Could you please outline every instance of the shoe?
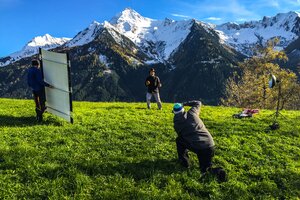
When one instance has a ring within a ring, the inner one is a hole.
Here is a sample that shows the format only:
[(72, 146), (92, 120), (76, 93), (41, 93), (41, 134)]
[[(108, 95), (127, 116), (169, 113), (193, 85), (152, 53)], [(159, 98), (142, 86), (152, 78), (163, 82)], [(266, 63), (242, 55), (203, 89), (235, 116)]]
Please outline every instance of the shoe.
[(219, 183), (224, 182), (228, 181), (227, 180), (227, 175), (224, 169), (220, 167), (216, 167), (218, 168), (211, 168), (209, 171), (214, 175), (217, 177)]
[(219, 169), (217, 173), (217, 176), (218, 182), (223, 183), (221, 182), (226, 182), (227, 180), (226, 173), (224, 169)]
[(179, 161), (180, 165), (185, 168), (188, 169), (190, 168), (190, 164), (182, 161)]
[(43, 121), (43, 116), (36, 116), (36, 121), (40, 123), (41, 122)]

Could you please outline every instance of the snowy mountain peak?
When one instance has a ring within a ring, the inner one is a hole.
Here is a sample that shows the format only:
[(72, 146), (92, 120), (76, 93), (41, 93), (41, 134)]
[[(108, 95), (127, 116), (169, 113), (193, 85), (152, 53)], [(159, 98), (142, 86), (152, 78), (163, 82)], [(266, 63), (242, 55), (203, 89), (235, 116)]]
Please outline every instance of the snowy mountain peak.
[(265, 44), (267, 41), (276, 37), (280, 39), (280, 43), (278, 45), (277, 49), (282, 49), (299, 37), (300, 33), (300, 14), (297, 12), (290, 12), (286, 13), (280, 13), (275, 16), (271, 17), (263, 17), (263, 19), (258, 21), (253, 21), (245, 22), (241, 24), (231, 23), (226, 23), (215, 27), (224, 36), (224, 42), (232, 46), (237, 50), (245, 54), (251, 56), (252, 52), (251, 48), (258, 44)]
[(189, 34), (193, 20), (174, 21), (174, 20), (166, 18), (165, 20), (156, 20), (141, 16), (138, 12), (130, 8), (127, 8), (118, 14), (109, 21), (105, 21), (101, 24), (95, 21), (92, 23), (85, 29), (77, 34), (72, 40), (65, 44), (66, 47), (70, 47), (81, 46), (90, 42), (99, 34), (103, 28), (106, 28), (114, 38), (117, 43), (121, 42), (120, 34), (125, 36), (128, 38), (145, 52), (150, 58), (159, 62), (168, 60), (170, 56)]
[(48, 34), (46, 34), (42, 36), (38, 36), (34, 38), (30, 41), (23, 47), (21, 51), (16, 52), (8, 56), (9, 58), (4, 62), (0, 62), (0, 67), (5, 66), (13, 62), (20, 60), (20, 59), (34, 55), (38, 53), (39, 48), (42, 48), (47, 50), (55, 48), (62, 45), (71, 39), (72, 38), (55, 38)]
[(96, 27), (100, 25), (100, 23), (94, 20), (89, 26), (89, 28), (91, 28)]
[(129, 8), (127, 8), (110, 20), (110, 24), (115, 27), (115, 31), (116, 30), (127, 37), (143, 50), (150, 57), (159, 62), (166, 60), (168, 60), (173, 51), (181, 44), (186, 37), (190, 31), (191, 24), (191, 20), (183, 21), (175, 21), (171, 19), (166, 18), (165, 20), (156, 20), (141, 16), (141, 15), (134, 10)]
[(260, 23), (264, 25), (265, 26), (273, 26), (282, 27), (286, 29), (287, 30), (291, 30), (293, 26), (294, 26), (297, 19), (299, 20), (299, 13), (295, 12), (290, 12), (286, 13), (280, 13), (273, 17), (265, 17), (261, 20), (257, 22)]
[(126, 9), (119, 13), (109, 21), (111, 22), (109, 23), (114, 24), (120, 24), (126, 22), (130, 23), (139, 22), (146, 20), (146, 22), (148, 18), (146, 18), (142, 16), (137, 12), (134, 10), (130, 8), (126, 8)]
[(44, 47), (49, 49), (50, 48), (53, 46), (59, 46), (70, 40), (70, 38), (57, 38), (50, 36), (52, 35), (46, 34), (43, 36), (38, 36), (34, 38), (29, 42), (27, 44), (22, 50), (25, 50), (29, 48), (27, 47)]
[(284, 13), (279, 13), (275, 16), (272, 17), (264, 16), (262, 20), (256, 21), (251, 21), (245, 22), (241, 24), (238, 24), (234, 22), (230, 22), (217, 26), (220, 29), (228, 29), (226, 30), (237, 29), (250, 28), (254, 29), (254, 28), (258, 29), (260, 28), (275, 27), (279, 28), (281, 27), (286, 29), (287, 30), (291, 30), (291, 26), (292, 28), (299, 19), (300, 21), (300, 15), (298, 12), (290, 11), (292, 12)]
[(89, 25), (89, 26), (82, 31), (77, 34), (74, 38), (65, 44), (66, 47), (70, 47), (81, 46), (90, 42), (96, 37), (100, 29), (101, 30), (103, 28), (103, 24), (98, 23), (100, 22), (94, 21)]
[(293, 19), (300, 16), (300, 13), (299, 13), (295, 11), (291, 11), (287, 13), (278, 13), (275, 17), (271, 17), (271, 18), (284, 19), (282, 20), (289, 19)]
[(153, 20), (142, 16), (134, 10), (129, 8), (127, 8), (118, 14), (110, 20), (110, 24), (111, 24), (121, 33), (130, 38), (133, 42), (138, 43), (140, 42), (140, 38), (136, 36), (145, 31), (148, 27), (150, 27)]

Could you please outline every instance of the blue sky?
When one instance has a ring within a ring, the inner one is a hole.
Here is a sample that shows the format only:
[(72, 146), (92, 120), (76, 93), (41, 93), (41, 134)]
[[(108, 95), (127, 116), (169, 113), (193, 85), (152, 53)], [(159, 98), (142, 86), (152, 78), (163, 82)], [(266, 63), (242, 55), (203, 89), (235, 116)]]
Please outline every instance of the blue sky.
[(163, 19), (166, 17), (176, 20), (180, 20), (192, 18), (211, 23), (218, 24), (230, 21), (240, 23), (244, 21), (254, 20), (258, 20), (265, 16), (273, 16), (278, 13), (282, 13), (290, 11), (296, 11), (300, 12), (300, 0), (245, 0), (241, 1), (235, 0), (50, 0), (0, 0), (0, 57), (8, 55), (19, 50), (29, 41), (34, 37), (48, 33), (55, 37), (73, 37), (80, 31), (87, 27), (93, 21), (103, 22), (105, 20), (109, 20), (115, 15), (127, 7), (132, 8), (144, 16), (155, 19)]

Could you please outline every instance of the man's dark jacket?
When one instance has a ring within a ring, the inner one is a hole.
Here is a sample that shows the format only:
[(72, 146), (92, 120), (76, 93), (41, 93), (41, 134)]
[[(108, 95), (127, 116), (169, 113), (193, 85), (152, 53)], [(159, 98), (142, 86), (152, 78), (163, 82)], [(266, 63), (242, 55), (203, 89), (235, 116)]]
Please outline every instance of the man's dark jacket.
[(49, 84), (43, 81), (42, 73), (41, 70), (36, 67), (33, 66), (28, 69), (27, 80), (28, 86), (31, 87), (34, 92), (35, 92), (43, 90), (45, 86), (49, 86)]
[(184, 112), (176, 114), (175, 113), (174, 120), (174, 128), (177, 133), (179, 137), (181, 137), (194, 148), (197, 149), (206, 149), (214, 146), (214, 142), (212, 137), (208, 130), (206, 128), (199, 116), (200, 112), (201, 102), (199, 101), (192, 101), (184, 103), (183, 102), (183, 106), (191, 106), (190, 110), (188, 112)]
[[(159, 88), (161, 83), (160, 84), (160, 80), (158, 76), (152, 76), (150, 75), (146, 78), (145, 85), (148, 87), (148, 93), (157, 93), (159, 92)], [(147, 86), (146, 84), (147, 80), (148, 81), (151, 83)]]

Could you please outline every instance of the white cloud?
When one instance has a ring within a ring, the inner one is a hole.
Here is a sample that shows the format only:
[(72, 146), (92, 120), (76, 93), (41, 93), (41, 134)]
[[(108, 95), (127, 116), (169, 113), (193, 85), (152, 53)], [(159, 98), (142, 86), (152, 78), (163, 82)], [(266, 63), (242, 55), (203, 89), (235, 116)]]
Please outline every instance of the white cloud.
[(189, 2), (189, 1), (177, 0), (178, 8), (179, 6), (181, 12), (186, 12), (188, 9), (190, 15), (194, 18), (206, 18), (208, 14), (209, 15), (215, 15), (215, 17), (220, 18), (223, 20), (235, 18), (254, 18), (252, 17), (258, 18), (259, 16), (252, 8), (248, 6), (250, 1), (249, 0), (247, 4), (241, 1), (235, 0), (221, 0), (223, 1), (215, 0), (197, 0), (192, 2), (194, 3)]
[(240, 18), (235, 21), (239, 22), (243, 22), (248, 20), (244, 18)]
[(270, 1), (270, 5), (274, 7), (279, 8), (280, 6), (278, 1), (276, 0), (272, 0), (274, 1)]
[(241, 15), (245, 15), (248, 16), (253, 15), (253, 12), (244, 5), (239, 2), (240, 1), (234, 0), (224, 0), (220, 2), (221, 1), (213, 0), (203, 0), (205, 1), (200, 1), (192, 3), (182, 2), (180, 3), (185, 7), (187, 7), (184, 9), (189, 9), (190, 12), (193, 13), (197, 14), (202, 13), (216, 13), (214, 12), (229, 14)]
[(253, 1), (252, 7), (253, 6), (257, 7), (255, 8), (271, 7), (276, 8), (280, 8), (280, 5), (279, 0), (259, 0), (257, 1)]
[(222, 20), (222, 18), (214, 17), (209, 17), (205, 19), (207, 20), (214, 21), (218, 21)]
[(190, 18), (192, 17), (184, 15), (173, 13), (171, 15), (176, 17), (185, 18)]
[[(233, 21), (237, 22), (241, 22), (262, 19), (263, 16), (274, 16), (278, 13), (284, 13), (290, 11), (300, 11), (300, 0), (236, 0), (194, 0), (190, 1), (180, 0), (174, 0), (178, 9), (176, 12), (179, 13), (186, 13), (193, 18), (206, 20), (210, 21), (221, 22)], [(214, 18), (219, 18), (221, 19), (216, 21)], [(213, 19), (210, 16), (214, 17)]]

